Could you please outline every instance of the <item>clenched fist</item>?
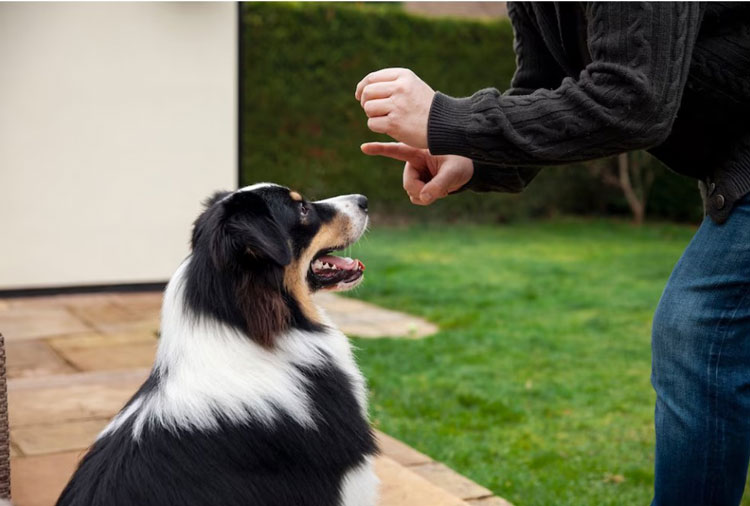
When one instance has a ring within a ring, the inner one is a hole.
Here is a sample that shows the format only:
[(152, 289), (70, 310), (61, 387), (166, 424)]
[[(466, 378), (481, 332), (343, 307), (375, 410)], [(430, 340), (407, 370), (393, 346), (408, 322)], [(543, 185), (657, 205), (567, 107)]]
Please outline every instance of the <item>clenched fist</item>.
[(435, 91), (410, 70), (403, 68), (387, 68), (369, 74), (359, 82), (356, 88), (355, 97), (361, 104), (368, 118), (368, 128), (377, 133), (384, 133), (399, 141), (418, 148), (427, 148), (427, 126), (430, 109)]

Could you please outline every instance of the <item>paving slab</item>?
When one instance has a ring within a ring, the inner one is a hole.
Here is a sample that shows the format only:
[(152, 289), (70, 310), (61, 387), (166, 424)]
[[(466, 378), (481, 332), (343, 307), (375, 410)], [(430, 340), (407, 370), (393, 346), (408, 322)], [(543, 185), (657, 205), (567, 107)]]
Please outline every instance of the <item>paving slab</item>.
[(150, 371), (149, 367), (124, 371), (100, 371), (82, 372), (66, 375), (59, 375), (43, 377), (31, 377), (10, 379), (7, 383), (8, 392), (19, 392), (30, 391), (49, 388), (62, 388), (71, 386), (92, 385), (117, 385), (129, 383), (143, 384)]
[(34, 376), (47, 376), (51, 375), (72, 373), (76, 370), (67, 363), (43, 340), (35, 340), (10, 341), (6, 342), (6, 373), (8, 378), (14, 378)]
[(61, 388), (53, 388), (19, 392), (9, 392), (9, 416), (11, 428), (44, 423), (53, 420), (57, 423), (67, 421), (114, 416), (134, 393), (139, 385), (138, 384), (109, 386), (96, 385)]
[(431, 483), (408, 468), (401, 465), (386, 456), (379, 456), (375, 463), (376, 472), (381, 481), (380, 490), (380, 506), (467, 506), (467, 503)]
[(158, 332), (160, 321), (160, 311), (150, 308), (145, 308), (141, 310), (129, 309), (121, 303), (105, 302), (98, 304), (94, 303), (69, 308), (71, 312), (98, 332), (114, 334), (128, 332), (149, 331), (153, 333)]
[(61, 308), (66, 308), (72, 305), (78, 305), (90, 303), (99, 303), (103, 300), (110, 300), (114, 294), (104, 293), (92, 293), (90, 294), (66, 294), (43, 296), (15, 297), (2, 300), (13, 308), (21, 307), (36, 308), (54, 307)]
[(65, 348), (59, 351), (60, 355), (68, 362), (81, 371), (108, 370), (119, 370), (146, 367), (150, 367), (153, 363), (156, 352), (157, 344), (154, 339), (152, 342), (80, 348)]
[(438, 484), (442, 488), (455, 496), (465, 500), (470, 499), (475, 499), (492, 496), (492, 492), (486, 488), (461, 475), (443, 463), (434, 461), (432, 462), (419, 464), (408, 467), (411, 470), (433, 483)]
[[(98, 383), (66, 383), (65, 376), (57, 376), (61, 382), (56, 382), (54, 378), (46, 383), (38, 382), (35, 387), (27, 385), (19, 385), (13, 383), (24, 379), (8, 381), (9, 418), (11, 428), (43, 424), (53, 421), (59, 423), (70, 421), (113, 417), (135, 392), (147, 375), (137, 377), (128, 377), (121, 381), (109, 381)], [(78, 376), (80, 373), (66, 376)]]
[(112, 346), (116, 347), (126, 345), (150, 343), (154, 343), (158, 342), (157, 335), (153, 332), (145, 330), (112, 334), (95, 333), (79, 334), (75, 334), (46, 338), (45, 341), (48, 345), (58, 352), (75, 349), (108, 347)]
[(71, 313), (97, 330), (99, 325), (105, 325), (115, 323), (128, 322), (133, 320), (133, 314), (127, 310), (123, 305), (112, 302), (108, 299), (103, 299), (100, 301), (94, 301), (84, 304), (72, 304), (68, 306)]
[(87, 449), (93, 442), (109, 421), (109, 417), (99, 419), (85, 420), (39, 425), (34, 425), (11, 429), (10, 433), (11, 439), (24, 455), (31, 456)]
[(150, 330), (140, 329), (135, 331), (112, 334), (98, 333), (57, 337), (46, 340), (50, 347), (55, 350), (60, 357), (79, 370), (85, 371), (104, 370), (115, 370), (150, 367), (154, 359), (158, 341), (155, 333)]
[(11, 305), (5, 309), (0, 311), (0, 330), (8, 342), (16, 340), (40, 338), (45, 336), (86, 332), (91, 331), (90, 327), (71, 313), (66, 308), (58, 307), (37, 307), (23, 306), (15, 307)]
[(361, 301), (323, 292), (315, 295), (314, 299), (324, 310), (342, 331), (347, 335), (366, 338), (392, 337), (407, 338), (422, 338), (434, 334), (439, 330), (437, 326), (421, 318), (396, 311), (386, 309)]
[(80, 451), (68, 452), (48, 455), (28, 457), (22, 457), (11, 459), (12, 480), (11, 491), (14, 506), (53, 506), (75, 469), (79, 460), (84, 454)]
[(160, 319), (158, 315), (153, 315), (149, 316), (144, 316), (144, 318), (131, 318), (133, 319), (107, 323), (99, 323), (95, 325), (98, 331), (109, 334), (118, 334), (132, 332), (149, 332), (155, 334), (159, 331), (160, 325)]
[(380, 431), (375, 431), (378, 446), (382, 453), (402, 465), (409, 466), (432, 462), (431, 458), (409, 446), (399, 440), (388, 435)]
[(139, 314), (146, 312), (160, 311), (163, 297), (163, 291), (127, 293), (113, 295), (113, 300), (119, 304), (123, 305), (126, 309), (132, 313)]

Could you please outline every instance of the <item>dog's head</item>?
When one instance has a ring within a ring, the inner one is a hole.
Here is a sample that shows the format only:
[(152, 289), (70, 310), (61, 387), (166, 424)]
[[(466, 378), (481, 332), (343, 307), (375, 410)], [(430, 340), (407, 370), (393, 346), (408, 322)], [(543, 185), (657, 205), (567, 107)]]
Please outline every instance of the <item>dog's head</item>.
[(233, 192), (218, 192), (206, 202), (206, 208), (195, 222), (192, 239), (192, 256), (187, 275), (186, 302), (200, 316), (208, 315), (239, 328), (264, 346), (272, 346), (274, 335), (291, 327), (314, 330), (321, 325), (319, 316), (310, 296), (316, 290), (342, 291), (356, 287), (363, 279), (364, 265), (358, 260), (333, 256), (331, 252), (345, 248), (357, 241), (364, 232), (368, 222), (366, 197), (359, 195), (347, 195), (311, 203), (298, 193), (282, 186), (264, 183), (247, 187)]

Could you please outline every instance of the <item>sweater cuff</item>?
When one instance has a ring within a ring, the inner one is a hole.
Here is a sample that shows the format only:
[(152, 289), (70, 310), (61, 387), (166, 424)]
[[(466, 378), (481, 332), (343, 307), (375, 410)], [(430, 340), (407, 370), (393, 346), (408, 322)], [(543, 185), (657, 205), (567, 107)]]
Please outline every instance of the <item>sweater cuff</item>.
[(467, 132), (470, 122), (472, 105), (470, 97), (464, 98), (454, 98), (437, 91), (433, 99), (428, 118), (428, 147), (431, 154), (436, 155), (452, 154), (471, 157), (471, 150), (468, 141)]
[(541, 167), (505, 167), (484, 163), (474, 160), (474, 171), (471, 180), (460, 189), (463, 190), (467, 189), (477, 192), (489, 192), (518, 193), (522, 192), (541, 170)]

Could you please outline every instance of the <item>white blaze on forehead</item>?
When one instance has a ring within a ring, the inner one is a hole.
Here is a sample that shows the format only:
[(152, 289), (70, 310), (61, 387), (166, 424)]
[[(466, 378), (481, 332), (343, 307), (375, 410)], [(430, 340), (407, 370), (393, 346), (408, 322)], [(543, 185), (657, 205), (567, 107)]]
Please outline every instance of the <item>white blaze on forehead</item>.
[(265, 182), (261, 182), (238, 189), (237, 192), (253, 191), (265, 188), (276, 187), (281, 188), (281, 186), (277, 184)]
[(230, 198), (233, 194), (241, 192), (246, 192), (259, 190), (265, 188), (282, 188), (280, 185), (272, 183), (265, 182), (261, 182), (238, 189), (235, 191), (230, 193), (220, 200), (220, 202), (225, 201)]

